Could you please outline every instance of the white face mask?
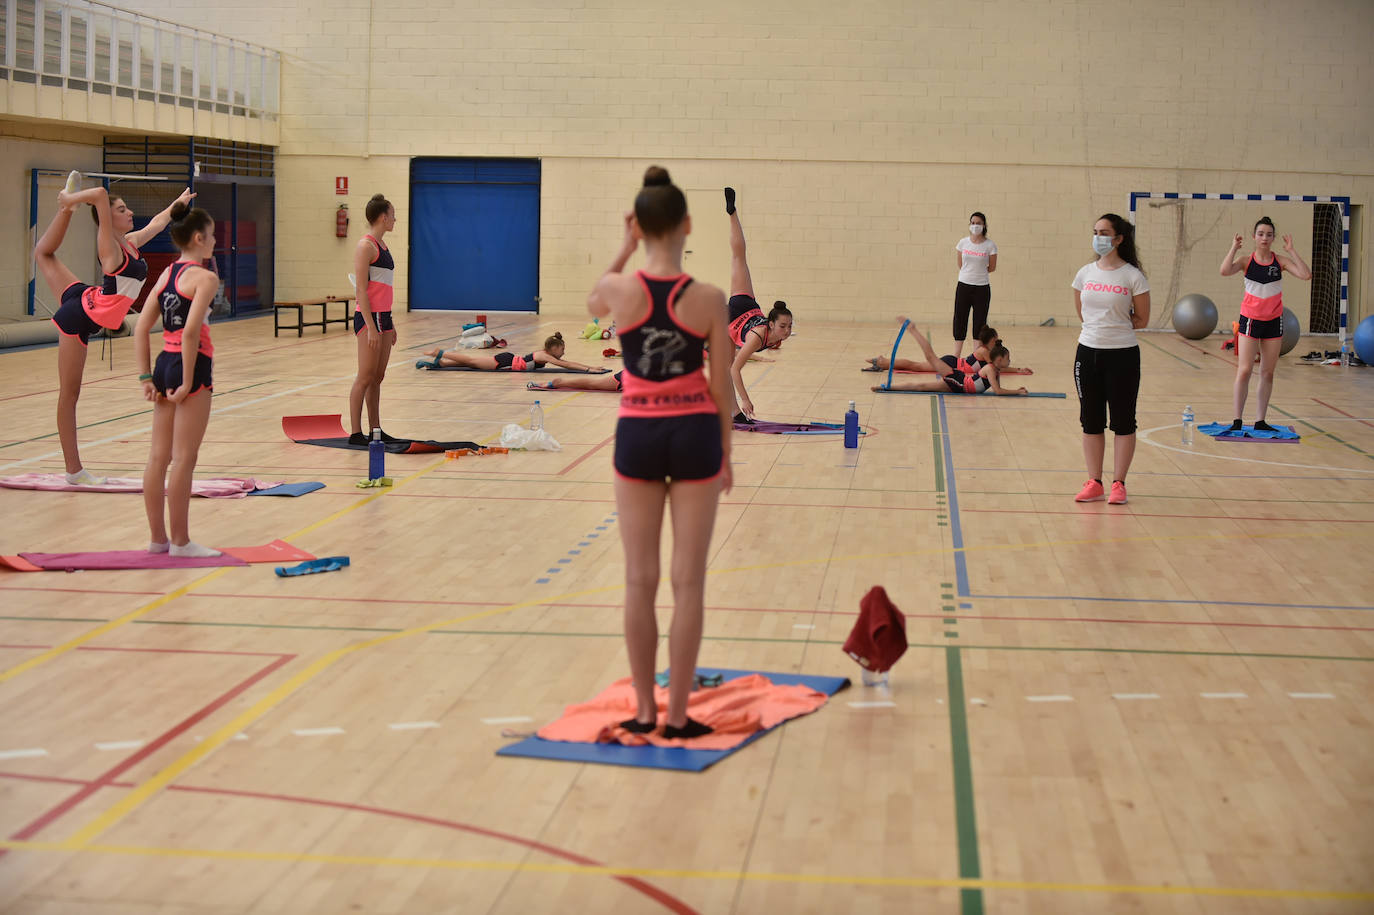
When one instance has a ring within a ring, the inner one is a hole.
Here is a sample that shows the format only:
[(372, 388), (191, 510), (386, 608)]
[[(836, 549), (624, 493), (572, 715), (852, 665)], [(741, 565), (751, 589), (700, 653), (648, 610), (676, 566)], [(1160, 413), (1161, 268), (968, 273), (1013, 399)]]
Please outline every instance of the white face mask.
[(1093, 250), (1100, 256), (1104, 256), (1112, 250), (1113, 246), (1113, 237), (1105, 236), (1098, 236), (1094, 235), (1092, 241)]
[(985, 229), (984, 225), (970, 224), (969, 229), (970, 235), (980, 235), (984, 233)]

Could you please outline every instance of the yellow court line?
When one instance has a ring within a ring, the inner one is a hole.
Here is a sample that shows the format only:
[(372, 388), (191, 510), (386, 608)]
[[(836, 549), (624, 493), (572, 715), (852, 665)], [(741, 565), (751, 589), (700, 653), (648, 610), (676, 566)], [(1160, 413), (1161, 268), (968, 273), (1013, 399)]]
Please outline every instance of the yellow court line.
[(1374, 891), (1339, 891), (1175, 885), (1121, 885), (987, 879), (884, 877), (878, 876), (653, 868), (437, 858), (397, 858), (376, 856), (237, 850), (169, 848), (99, 844), (73, 848), (66, 843), (0, 840), (0, 848), (16, 851), (81, 852), (112, 855), (287, 863), (304, 863), (462, 871), (517, 872), (547, 874), (776, 883), (807, 885), (858, 886), (905, 888), (947, 888), (1082, 893), (1357, 901), (1374, 901)]
[[(133, 621), (219, 578), (236, 566), (220, 567), (206, 575), (150, 602), (127, 614), (61, 644), (0, 673), (0, 684), (7, 681), (60, 656), (117, 628)], [(287, 536), (287, 541), (300, 537), (385, 495), (388, 490), (380, 490), (342, 509)], [(391, 489), (398, 489), (427, 474), (443, 464), (442, 459), (402, 480)]]

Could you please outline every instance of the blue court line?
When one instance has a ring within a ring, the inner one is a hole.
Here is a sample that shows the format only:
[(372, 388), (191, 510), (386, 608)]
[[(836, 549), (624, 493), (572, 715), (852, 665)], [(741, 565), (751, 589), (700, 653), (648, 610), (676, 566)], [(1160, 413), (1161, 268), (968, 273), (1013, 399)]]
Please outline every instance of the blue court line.
[(1338, 605), (1298, 604), (1250, 601), (1217, 601), (1180, 599), (1120, 598), (1061, 595), (1024, 595), (978, 594), (968, 596), (978, 599), (1028, 600), (1043, 601), (1072, 601), (1147, 604), (1171, 604), (1213, 606), (1254, 607), (1289, 609), (1299, 609), (1365, 611), (1374, 610), (1374, 606), (1356, 605)]
[(946, 472), (946, 490), (956, 573), (957, 592), (960, 597), (967, 597), (971, 596), (961, 525), (957, 488), (955, 481), (955, 469), (952, 455), (946, 409), (945, 396), (942, 394), (937, 397)]

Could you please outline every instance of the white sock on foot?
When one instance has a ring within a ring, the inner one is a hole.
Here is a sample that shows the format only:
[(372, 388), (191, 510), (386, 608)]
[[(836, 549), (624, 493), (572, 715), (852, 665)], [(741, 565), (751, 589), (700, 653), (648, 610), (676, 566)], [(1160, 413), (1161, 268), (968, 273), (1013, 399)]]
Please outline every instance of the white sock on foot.
[(78, 170), (72, 170), (68, 177), (65, 188), (65, 192), (69, 194), (73, 194), (81, 190), (82, 178), (82, 173)]
[(185, 545), (169, 544), (169, 551), (170, 556), (181, 558), (208, 558), (222, 555), (219, 551), (189, 541)]
[(162, 542), (150, 541), (146, 552), (152, 554), (164, 554), (169, 552), (170, 543), (166, 541)]
[(105, 484), (105, 479), (93, 475), (90, 471), (83, 467), (78, 473), (67, 473), (65, 476), (69, 485), (77, 485), (96, 486)]

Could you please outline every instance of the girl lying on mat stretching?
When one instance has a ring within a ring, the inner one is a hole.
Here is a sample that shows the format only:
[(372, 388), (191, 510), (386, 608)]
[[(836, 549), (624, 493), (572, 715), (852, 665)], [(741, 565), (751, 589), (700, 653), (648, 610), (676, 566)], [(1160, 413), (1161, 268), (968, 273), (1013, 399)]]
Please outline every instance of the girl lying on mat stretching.
[[(972, 374), (977, 372), (981, 367), (992, 362), (991, 347), (1002, 343), (997, 330), (985, 325), (978, 335), (978, 346), (966, 357), (951, 355), (942, 355), (939, 360), (949, 368)], [(923, 361), (899, 358), (895, 362), (895, 369), (899, 371), (922, 372), (935, 372), (939, 371), (932, 365)], [(866, 360), (873, 369), (886, 371), (891, 361), (887, 356), (877, 356)], [(1009, 367), (1001, 370), (1005, 373), (1033, 374), (1032, 369)]]
[(593, 367), (562, 358), (565, 351), (565, 344), (560, 332), (556, 333), (545, 340), (543, 349), (521, 356), (506, 352), (489, 355), (462, 350), (445, 351), (436, 347), (423, 351), (422, 355), (433, 357), (432, 367), (460, 366), (485, 371), (534, 371), (548, 364), (571, 370), (592, 373), (604, 373), (610, 370), (604, 367)]
[(585, 379), (569, 378), (552, 378), (545, 382), (528, 382), (526, 386), (528, 390), (568, 390), (609, 392), (618, 393), (623, 390), (622, 379), (623, 370), (611, 374), (604, 374)]
[[(106, 329), (119, 329), (145, 284), (148, 268), (138, 249), (162, 231), (170, 221), (171, 206), (153, 216), (142, 229), (134, 230), (134, 214), (121, 197), (111, 197), (102, 185), (81, 190), (82, 173), (73, 170), (58, 197), (58, 208), (52, 221), (34, 248), (35, 265), (61, 304), (51, 320), (59, 329), (58, 350), (59, 396), (57, 400), (56, 422), (69, 485), (98, 485), (105, 482), (84, 468), (78, 449), (76, 406), (80, 395), (89, 337)], [(103, 275), (100, 285), (85, 285), (57, 256), (74, 211), (83, 204), (89, 204), (98, 227), (97, 252)], [(187, 188), (173, 203), (187, 204), (195, 195)]]
[[(194, 543), (189, 538), (189, 508), (194, 470), (211, 409), (213, 347), (206, 322), (211, 304), (219, 288), (218, 276), (199, 265), (214, 252), (214, 222), (208, 213), (179, 199), (171, 209), (170, 237), (180, 250), (180, 258), (165, 269), (148, 295), (148, 306), (141, 311), (134, 334), (136, 355), (144, 397), (154, 404), (150, 454), (142, 482), (150, 534), (149, 552), (184, 557), (214, 557), (220, 552)], [(159, 314), (163, 323), (163, 350), (151, 365), (149, 335)], [(164, 523), (164, 497), (167, 517)]]
[(928, 339), (913, 326), (908, 325), (908, 330), (912, 333), (927, 357), (927, 364), (941, 377), (928, 381), (893, 383), (890, 387), (885, 385), (873, 386), (872, 391), (891, 390), (929, 391), (935, 392), (981, 394), (989, 390), (998, 395), (1026, 395), (1029, 391), (1023, 387), (1012, 389), (1003, 388), (999, 382), (1000, 373), (1010, 367), (1009, 351), (999, 343), (994, 343), (989, 351), (989, 361), (975, 370), (965, 371), (951, 367), (937, 357)]
[(754, 407), (745, 387), (742, 374), (743, 365), (763, 349), (777, 350), (792, 333), (793, 317), (785, 302), (778, 300), (766, 316), (756, 300), (746, 256), (746, 245), (741, 223), (735, 205), (736, 194), (733, 188), (725, 188), (726, 210), (731, 220), (730, 236), (731, 264), (731, 295), (728, 302), (729, 338), (737, 349), (730, 370), (737, 399), (736, 406), (743, 409), (734, 415), (734, 422), (750, 422), (754, 414)]
[[(719, 495), (730, 488), (731, 394), (728, 367), (731, 353), (724, 293), (712, 285), (695, 281), (682, 270), (683, 250), (691, 225), (685, 196), (661, 166), (647, 168), (632, 214), (626, 214), (621, 248), (588, 297), (588, 312), (595, 317), (615, 317), (625, 364), (614, 450), (614, 485), (625, 558), (625, 633), (637, 714), (619, 725), (632, 733), (650, 733), (658, 728), (654, 673), (659, 630), (654, 609), (660, 576), (660, 544), (665, 504), (671, 504), (672, 540), (671, 576), (674, 605), (669, 642), (670, 694), (662, 733), (665, 738), (692, 738), (711, 733), (711, 728), (687, 716), (702, 634), (706, 567)], [(645, 267), (631, 276), (621, 273), (643, 237), (646, 255)], [(710, 342), (710, 373), (705, 372), (703, 346)]]

